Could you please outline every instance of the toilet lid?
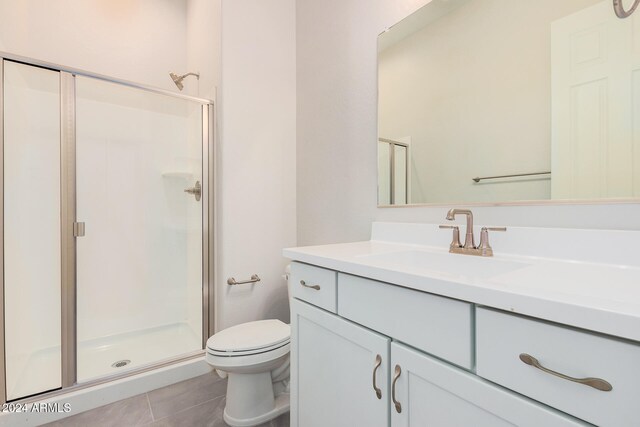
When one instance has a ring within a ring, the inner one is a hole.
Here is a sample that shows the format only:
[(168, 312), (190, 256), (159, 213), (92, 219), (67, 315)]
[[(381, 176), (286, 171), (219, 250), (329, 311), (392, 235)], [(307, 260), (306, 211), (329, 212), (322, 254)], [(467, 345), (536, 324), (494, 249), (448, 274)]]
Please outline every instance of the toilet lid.
[(290, 338), (290, 326), (276, 319), (270, 319), (245, 323), (225, 329), (213, 335), (207, 342), (207, 347), (213, 351), (234, 352), (256, 350), (274, 346), (278, 344), (286, 343)]

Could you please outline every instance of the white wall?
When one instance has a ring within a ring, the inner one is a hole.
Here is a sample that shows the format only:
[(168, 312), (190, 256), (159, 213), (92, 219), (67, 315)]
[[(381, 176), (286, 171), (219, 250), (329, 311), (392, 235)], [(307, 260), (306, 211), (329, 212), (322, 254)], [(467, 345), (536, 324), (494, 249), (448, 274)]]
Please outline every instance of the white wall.
[(200, 80), (190, 77), (184, 80), (184, 94), (213, 99), (220, 79), (220, 0), (58, 0), (54, 2), (42, 0), (0, 0), (0, 51), (11, 53), (134, 82), (179, 92), (169, 76), (170, 71), (180, 74), (191, 71), (200, 73)]
[[(295, 0), (223, 0), (222, 7), (222, 86), (219, 113), (218, 181), (217, 272), (217, 329), (252, 320), (274, 318), (289, 321), (286, 284), (282, 276), (287, 261), (281, 255), (282, 248), (296, 245), (295, 122), (296, 109), (295, 34)], [(263, 280), (256, 285), (227, 286), (226, 279), (232, 276), (239, 280), (247, 279), (257, 273)]]
[(187, 0), (187, 26), (186, 31), (187, 69), (182, 72), (191, 71), (200, 73), (200, 78), (196, 81), (191, 77), (185, 80), (185, 90), (192, 90), (188, 93), (212, 100), (216, 98), (216, 87), (220, 85), (221, 13), (221, 0)]
[(0, 50), (122, 79), (178, 91), (168, 75), (170, 71), (181, 72), (187, 68), (187, 0), (58, 0), (54, 1), (38, 0), (0, 0)]
[[(377, 157), (376, 90), (376, 38), (380, 32), (428, 1), (424, 0), (328, 0), (320, 2), (315, 0), (297, 0), (297, 175), (298, 245), (364, 240), (369, 237), (370, 222), (374, 220), (392, 221), (443, 222), (447, 207), (395, 208), (380, 209), (376, 207)], [(478, 222), (500, 225), (640, 229), (640, 204), (627, 205), (490, 207), (474, 208)]]

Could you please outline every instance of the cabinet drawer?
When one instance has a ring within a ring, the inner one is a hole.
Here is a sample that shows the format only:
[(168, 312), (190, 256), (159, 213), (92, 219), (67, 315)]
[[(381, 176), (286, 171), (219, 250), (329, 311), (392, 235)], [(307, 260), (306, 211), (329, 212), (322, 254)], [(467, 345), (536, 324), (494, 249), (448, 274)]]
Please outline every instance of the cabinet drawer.
[(500, 387), (496, 386), (485, 380), (397, 343), (391, 343), (391, 372), (398, 376), (398, 380), (392, 384), (396, 399), (401, 404), (400, 413), (393, 404), (391, 410), (391, 427), (425, 426), (448, 427), (514, 427), (570, 427), (587, 426), (585, 423)]
[[(492, 310), (479, 308), (476, 316), (477, 370), (478, 375), (587, 421), (602, 426), (625, 426), (638, 425), (637, 400), (640, 395), (640, 346), (627, 342)], [(525, 354), (535, 357), (542, 367), (576, 379), (595, 378), (604, 380), (612, 386), (612, 391), (602, 391), (587, 385), (568, 380), (525, 363), (519, 358)]]
[(292, 297), (300, 299), (334, 313), (336, 312), (336, 292), (337, 272), (330, 270), (305, 264), (294, 262), (291, 266), (291, 289)]
[(393, 338), (467, 369), (471, 369), (473, 364), (472, 351), (472, 305), (467, 303), (393, 285), (340, 273), (338, 277), (338, 314)]

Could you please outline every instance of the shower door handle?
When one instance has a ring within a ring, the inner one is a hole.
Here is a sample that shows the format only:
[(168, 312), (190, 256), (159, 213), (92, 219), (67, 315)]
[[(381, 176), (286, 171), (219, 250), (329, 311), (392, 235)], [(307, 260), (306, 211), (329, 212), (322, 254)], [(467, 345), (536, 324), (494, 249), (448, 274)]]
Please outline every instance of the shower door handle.
[(197, 181), (194, 187), (190, 188), (184, 190), (185, 193), (187, 193), (191, 194), (195, 196), (196, 201), (201, 201), (202, 187), (199, 181)]
[(85, 223), (83, 222), (74, 222), (73, 225), (73, 236), (76, 237), (84, 237), (85, 235)]

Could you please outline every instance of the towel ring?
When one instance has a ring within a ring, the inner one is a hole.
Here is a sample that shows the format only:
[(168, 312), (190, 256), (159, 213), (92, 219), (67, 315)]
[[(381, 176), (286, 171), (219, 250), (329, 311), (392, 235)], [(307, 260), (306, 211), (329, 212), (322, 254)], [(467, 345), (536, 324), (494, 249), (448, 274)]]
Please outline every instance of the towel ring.
[(624, 5), (622, 4), (622, 0), (613, 0), (613, 4), (614, 10), (616, 14), (620, 19), (624, 19), (632, 15), (637, 8), (640, 4), (640, 0), (635, 0), (633, 5), (628, 11), (624, 9)]

